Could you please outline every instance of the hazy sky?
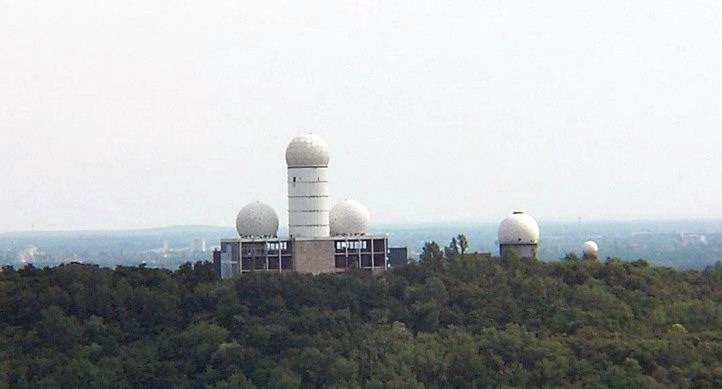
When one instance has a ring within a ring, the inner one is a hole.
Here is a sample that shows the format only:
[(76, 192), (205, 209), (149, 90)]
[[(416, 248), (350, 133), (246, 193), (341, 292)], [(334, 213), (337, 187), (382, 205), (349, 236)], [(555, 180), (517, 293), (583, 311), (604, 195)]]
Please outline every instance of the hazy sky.
[(333, 201), (354, 197), (368, 205), (375, 223), (494, 221), (515, 209), (524, 209), (540, 220), (722, 216), (722, 1), (451, 1), (327, 1), (53, 1), (0, 0), (0, 230), (124, 228), (190, 224), (232, 225), (239, 207), (258, 198), (271, 204), (286, 224), (285, 144), (295, 135), (311, 129), (325, 137), (332, 149), (330, 174)]

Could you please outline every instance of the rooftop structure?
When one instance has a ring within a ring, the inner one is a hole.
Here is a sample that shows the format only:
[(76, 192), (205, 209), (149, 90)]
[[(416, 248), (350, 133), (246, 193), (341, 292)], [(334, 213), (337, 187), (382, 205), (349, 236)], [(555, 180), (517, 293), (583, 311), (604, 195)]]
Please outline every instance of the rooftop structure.
[(288, 144), (285, 155), (286, 163), (289, 168), (299, 168), (328, 167), (330, 156), (329, 148), (324, 139), (317, 135), (309, 133), (293, 138)]
[(330, 232), (332, 236), (359, 236), (368, 234), (370, 215), (366, 207), (361, 203), (355, 200), (346, 200), (333, 207), (330, 213)]
[(274, 210), (267, 204), (258, 201), (244, 206), (239, 212), (236, 219), (236, 228), (239, 236), (246, 238), (259, 237), (273, 237), (277, 236), (278, 227), (279, 223), (278, 218)]
[(582, 247), (582, 252), (584, 260), (585, 259), (597, 259), (598, 255), (598, 244), (595, 242), (590, 240), (585, 242)]
[(513, 253), (519, 257), (536, 258), (539, 241), (540, 231), (537, 223), (531, 216), (520, 211), (515, 211), (512, 215), (506, 218), (500, 223), (498, 231), (498, 241), (500, 248), (500, 255), (504, 257)]
[(288, 172), (289, 233), (291, 237), (305, 238), (320, 237), (328, 237), (330, 233), (329, 224), (329, 192), (328, 175), (329, 149), (325, 141), (316, 134), (305, 134), (291, 140), (286, 149), (286, 160)]

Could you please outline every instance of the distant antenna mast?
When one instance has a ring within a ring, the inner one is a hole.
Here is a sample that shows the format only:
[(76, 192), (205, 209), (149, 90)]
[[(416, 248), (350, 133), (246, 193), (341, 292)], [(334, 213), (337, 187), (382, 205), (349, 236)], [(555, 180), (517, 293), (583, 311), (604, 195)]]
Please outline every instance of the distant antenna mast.
[(578, 241), (582, 241), (582, 218), (580, 215), (578, 218)]

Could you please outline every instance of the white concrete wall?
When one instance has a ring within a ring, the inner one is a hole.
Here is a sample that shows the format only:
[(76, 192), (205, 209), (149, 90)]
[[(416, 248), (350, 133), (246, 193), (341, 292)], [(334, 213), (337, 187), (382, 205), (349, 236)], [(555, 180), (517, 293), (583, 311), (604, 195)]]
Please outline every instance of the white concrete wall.
[(290, 236), (300, 238), (323, 237), (329, 237), (329, 218), (330, 206), (329, 202), (328, 167), (311, 167), (309, 168), (288, 168), (289, 229)]

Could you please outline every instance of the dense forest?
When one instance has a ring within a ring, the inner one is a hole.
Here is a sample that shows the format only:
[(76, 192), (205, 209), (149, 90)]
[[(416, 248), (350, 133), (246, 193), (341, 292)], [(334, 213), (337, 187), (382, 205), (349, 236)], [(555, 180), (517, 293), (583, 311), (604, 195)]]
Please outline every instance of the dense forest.
[(419, 261), (375, 277), (360, 270), (339, 275), (249, 274), (225, 281), (216, 280), (211, 263), (186, 264), (174, 272), (142, 267), (119, 267), (114, 270), (74, 263), (53, 268), (4, 268), (0, 275), (0, 387), (35, 388), (70, 387), (185, 387), (204, 388), (269, 387), (277, 388), (354, 387), (387, 388), (496, 387), (722, 387), (722, 268), (709, 268), (701, 272), (655, 267), (644, 261), (628, 262), (613, 258), (605, 261), (584, 261), (572, 255), (555, 262), (467, 255), (428, 243)]

